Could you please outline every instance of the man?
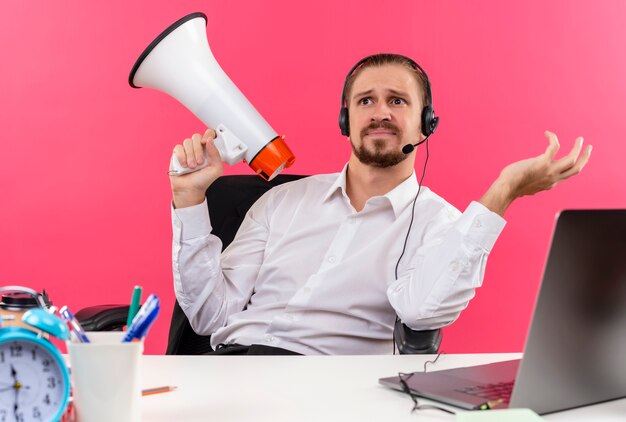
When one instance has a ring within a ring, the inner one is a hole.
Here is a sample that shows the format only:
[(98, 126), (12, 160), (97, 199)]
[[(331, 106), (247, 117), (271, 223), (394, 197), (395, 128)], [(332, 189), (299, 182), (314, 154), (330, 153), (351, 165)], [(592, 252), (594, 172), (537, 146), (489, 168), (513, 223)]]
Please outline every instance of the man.
[(205, 202), (205, 189), (223, 173), (220, 157), (212, 142), (216, 132), (209, 128), (203, 136), (195, 134), (173, 150), (182, 166), (193, 168), (204, 161), (204, 147), (208, 152), (208, 167), (181, 177), (172, 177), (174, 241), (173, 258), (175, 289), (179, 303), (198, 334), (212, 334), (212, 345), (222, 353), (259, 344), (268, 353), (329, 354), (383, 354), (392, 352), (392, 332), (396, 315), (410, 328), (421, 330), (441, 327), (453, 323), (482, 283), (487, 256), (504, 225), (503, 214), (514, 199), (546, 190), (580, 171), (589, 159), (591, 148), (582, 149), (582, 138), (578, 138), (570, 154), (559, 160), (553, 160), (560, 146), (554, 133), (545, 132), (550, 144), (542, 155), (507, 166), (479, 202), (473, 202), (463, 214), (425, 187), (419, 186), (414, 171), (415, 152), (403, 153), (403, 146), (425, 139), (435, 128), (423, 129), (422, 109), (431, 104), (429, 81), (417, 64), (403, 56), (385, 54), (366, 57), (349, 74), (344, 87), (345, 116), (342, 131), (348, 133), (353, 151), (342, 173), (313, 176), (279, 186), (266, 194), (251, 208), (232, 244), (220, 256), (221, 242), (210, 234), (211, 227)]

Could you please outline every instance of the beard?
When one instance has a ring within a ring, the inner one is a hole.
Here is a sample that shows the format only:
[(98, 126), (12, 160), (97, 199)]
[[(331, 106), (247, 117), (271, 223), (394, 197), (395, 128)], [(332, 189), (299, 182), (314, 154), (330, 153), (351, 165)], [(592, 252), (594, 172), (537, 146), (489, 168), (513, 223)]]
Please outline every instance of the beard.
[[(404, 160), (409, 156), (400, 150), (396, 151), (384, 151), (386, 144), (385, 139), (372, 139), (373, 148), (369, 149), (363, 143), (358, 147), (350, 140), (353, 153), (361, 163), (375, 167), (382, 168), (386, 168), (395, 166)], [(364, 136), (366, 136), (368, 131), (380, 128), (394, 130), (396, 136), (401, 137), (401, 132), (396, 126), (386, 121), (378, 123), (373, 123), (362, 129), (360, 135), (362, 140)]]

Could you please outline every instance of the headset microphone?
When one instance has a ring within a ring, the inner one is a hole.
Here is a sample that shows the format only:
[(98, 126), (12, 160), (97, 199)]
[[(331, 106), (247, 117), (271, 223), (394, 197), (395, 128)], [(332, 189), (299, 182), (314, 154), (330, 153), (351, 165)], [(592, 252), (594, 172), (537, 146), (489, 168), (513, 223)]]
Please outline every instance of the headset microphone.
[(409, 144), (405, 145), (402, 149), (402, 152), (405, 154), (409, 154), (414, 151), (415, 147), (416, 147), (427, 141), (429, 139), (430, 135), (423, 140), (417, 143), (413, 144)]

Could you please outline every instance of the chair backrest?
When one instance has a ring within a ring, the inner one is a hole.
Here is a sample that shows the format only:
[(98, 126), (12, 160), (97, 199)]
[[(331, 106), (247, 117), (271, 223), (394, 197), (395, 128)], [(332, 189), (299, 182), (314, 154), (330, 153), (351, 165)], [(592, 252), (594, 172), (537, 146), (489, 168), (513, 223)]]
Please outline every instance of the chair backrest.
[[(279, 175), (269, 182), (265, 181), (259, 177), (254, 175), (221, 176), (209, 188), (206, 193), (213, 234), (220, 238), (224, 249), (231, 243), (249, 208), (266, 192), (273, 187), (284, 183), (306, 177), (301, 175)], [(204, 354), (211, 351), (210, 336), (202, 336), (195, 333), (186, 316), (176, 300), (173, 311), (166, 354), (191, 355)], [(434, 353), (438, 351), (442, 337), (441, 329), (419, 331), (411, 330), (398, 320), (394, 330), (394, 339), (398, 350), (401, 354)]]
[[(305, 177), (300, 175), (281, 175), (268, 182), (255, 175), (243, 175), (223, 176), (216, 180), (209, 188), (206, 193), (213, 234), (220, 238), (224, 249), (231, 243), (248, 210), (257, 199), (274, 186)], [(194, 332), (186, 316), (176, 300), (173, 311), (166, 354), (193, 355), (206, 353), (212, 351), (210, 344), (210, 336), (200, 336)]]

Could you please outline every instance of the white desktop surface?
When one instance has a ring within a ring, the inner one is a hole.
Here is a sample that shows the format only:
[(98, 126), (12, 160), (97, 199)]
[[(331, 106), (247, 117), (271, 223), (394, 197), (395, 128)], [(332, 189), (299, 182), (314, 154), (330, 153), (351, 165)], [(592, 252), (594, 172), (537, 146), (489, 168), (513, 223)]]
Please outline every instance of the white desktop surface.
[[(142, 380), (144, 388), (168, 385), (178, 386), (176, 391), (142, 397), (142, 420), (146, 422), (159, 421), (396, 421), (454, 421), (456, 416), (433, 410), (410, 412), (413, 404), (407, 395), (379, 385), (378, 378), (397, 375), (399, 371), (404, 372), (421, 371), (425, 361), (434, 359), (433, 355), (406, 355), (400, 356), (143, 356)], [(626, 421), (626, 399), (619, 400), (543, 416), (548, 421)], [(485, 354), (441, 355), (436, 364), (428, 366), (429, 371), (519, 358), (521, 353), (509, 354)]]

